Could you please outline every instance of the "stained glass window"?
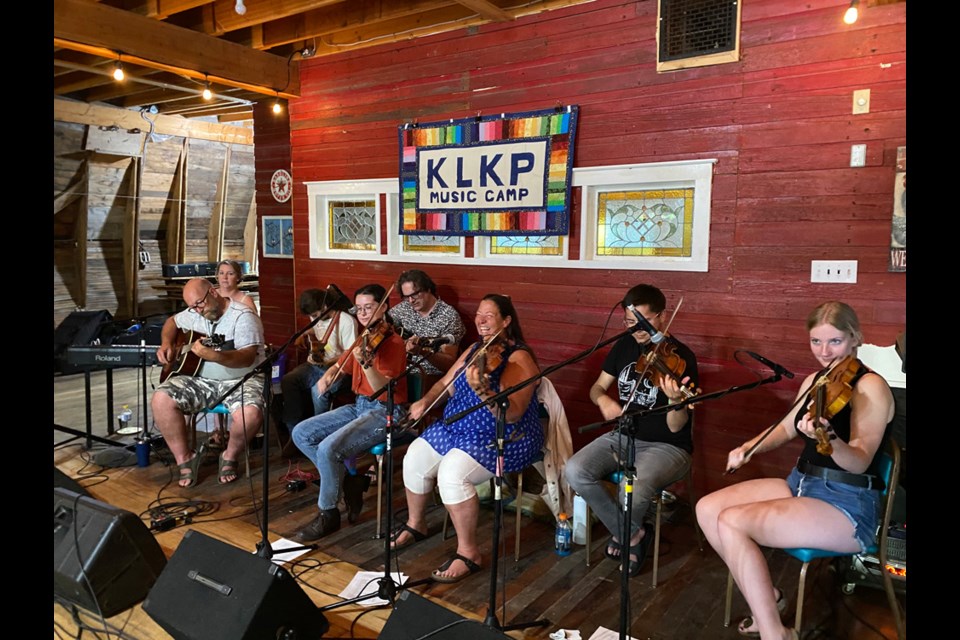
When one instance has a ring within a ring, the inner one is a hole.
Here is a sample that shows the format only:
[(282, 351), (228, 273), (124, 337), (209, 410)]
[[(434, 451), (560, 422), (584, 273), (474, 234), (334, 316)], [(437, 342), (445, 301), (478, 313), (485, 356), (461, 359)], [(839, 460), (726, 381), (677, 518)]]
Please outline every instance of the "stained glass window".
[(490, 238), (490, 255), (529, 255), (558, 256), (563, 255), (563, 236), (503, 236)]
[(414, 235), (402, 235), (403, 252), (423, 252), (441, 254), (448, 254), (459, 255), (462, 239), (458, 236)]
[(692, 249), (694, 188), (679, 189), (662, 189), (630, 191), (611, 191), (598, 193), (597, 256), (639, 256), (690, 257)]
[(377, 250), (376, 241), (377, 214), (375, 200), (332, 200), (327, 200), (328, 214), (328, 226), (330, 237), (330, 248), (343, 250), (372, 251)]

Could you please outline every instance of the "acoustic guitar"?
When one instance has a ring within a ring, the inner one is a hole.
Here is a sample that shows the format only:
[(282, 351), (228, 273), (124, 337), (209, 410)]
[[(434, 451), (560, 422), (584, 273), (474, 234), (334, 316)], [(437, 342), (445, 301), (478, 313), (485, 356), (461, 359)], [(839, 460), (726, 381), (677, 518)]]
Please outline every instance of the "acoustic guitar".
[(208, 336), (197, 331), (187, 330), (180, 330), (174, 341), (174, 350), (176, 357), (162, 368), (159, 379), (162, 384), (168, 378), (175, 375), (181, 375), (196, 376), (204, 360), (190, 350), (195, 341), (200, 340), (203, 346), (218, 350), (224, 345), (224, 337), (220, 335)]

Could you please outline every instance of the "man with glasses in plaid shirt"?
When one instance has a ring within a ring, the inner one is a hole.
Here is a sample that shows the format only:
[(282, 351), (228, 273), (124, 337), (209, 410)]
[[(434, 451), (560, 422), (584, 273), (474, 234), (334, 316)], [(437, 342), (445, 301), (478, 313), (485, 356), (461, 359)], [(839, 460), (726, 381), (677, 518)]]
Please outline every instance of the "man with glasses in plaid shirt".
[[(196, 485), (201, 455), (189, 448), (185, 414), (193, 414), (212, 407), (224, 394), (263, 360), (263, 328), (259, 316), (248, 307), (220, 295), (210, 282), (203, 278), (193, 278), (184, 286), (183, 299), (188, 308), (167, 319), (163, 326), (157, 356), (160, 363), (166, 365), (176, 362), (181, 356), (176, 347), (179, 332), (195, 332), (216, 340), (196, 339), (189, 348), (190, 353), (202, 360), (196, 375), (171, 375), (156, 389), (151, 402), (154, 419), (179, 468), (179, 486), (186, 488)], [(252, 377), (223, 400), (231, 415), (230, 434), (226, 448), (219, 458), (218, 481), (223, 484), (235, 481), (239, 476), (237, 462), (245, 447), (260, 430), (264, 405), (262, 375)]]

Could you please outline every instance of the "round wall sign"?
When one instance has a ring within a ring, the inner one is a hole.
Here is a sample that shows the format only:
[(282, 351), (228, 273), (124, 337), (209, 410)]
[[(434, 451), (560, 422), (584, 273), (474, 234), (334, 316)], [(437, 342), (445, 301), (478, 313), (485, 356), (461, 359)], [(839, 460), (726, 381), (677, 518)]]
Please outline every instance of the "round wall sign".
[(283, 169), (279, 169), (272, 175), (270, 186), (272, 195), (277, 202), (283, 203), (289, 200), (292, 194), (292, 179), (290, 173)]

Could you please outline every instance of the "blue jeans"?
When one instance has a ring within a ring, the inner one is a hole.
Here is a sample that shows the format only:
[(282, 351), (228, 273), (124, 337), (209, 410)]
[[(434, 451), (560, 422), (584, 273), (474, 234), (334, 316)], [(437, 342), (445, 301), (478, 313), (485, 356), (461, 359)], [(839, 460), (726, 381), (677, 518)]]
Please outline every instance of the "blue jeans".
[[(619, 539), (623, 536), (620, 520), (624, 495), (622, 482), (618, 490), (620, 503), (612, 497), (604, 485), (608, 476), (620, 468), (619, 461), (627, 462), (626, 448), (632, 442), (628, 436), (612, 432), (599, 437), (574, 454), (567, 462), (564, 473), (569, 484), (587, 503), (611, 534)], [(636, 477), (632, 501), (631, 524), (631, 536), (640, 529), (652, 498), (665, 487), (683, 478), (690, 466), (692, 457), (688, 452), (671, 444), (634, 440)]]
[[(343, 376), (339, 377), (324, 394), (319, 394), (316, 385), (328, 368), (308, 363), (303, 363), (286, 373), (281, 380), (281, 388), (283, 396), (283, 422), (291, 428), (309, 417), (319, 415), (327, 411), (330, 407), (332, 397), (336, 394), (348, 378)], [(305, 394), (308, 390), (312, 400), (312, 409), (305, 404)]]
[[(336, 508), (340, 493), (342, 479), (345, 469), (343, 461), (385, 441), (386, 409), (385, 404), (358, 395), (356, 404), (343, 406), (303, 421), (294, 427), (291, 438), (300, 451), (315, 464), (320, 475), (320, 490), (318, 504), (321, 510)], [(399, 411), (395, 411), (395, 416), (399, 417)]]

